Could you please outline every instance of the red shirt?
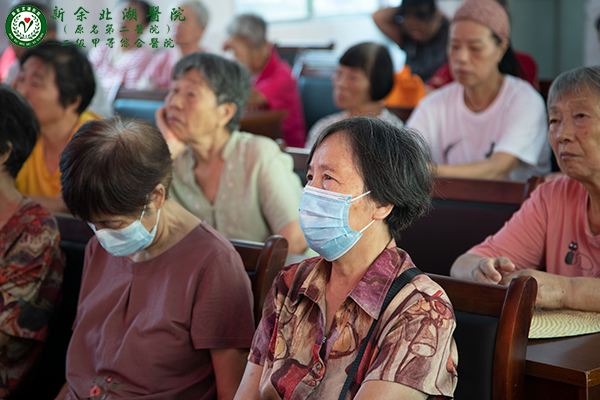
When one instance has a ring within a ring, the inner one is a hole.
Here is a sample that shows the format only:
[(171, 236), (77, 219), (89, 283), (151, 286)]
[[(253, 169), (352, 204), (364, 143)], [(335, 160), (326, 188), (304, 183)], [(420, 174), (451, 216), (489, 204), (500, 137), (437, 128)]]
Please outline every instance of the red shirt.
[[(514, 52), (522, 67), (525, 76), (518, 76), (521, 78), (528, 81), (536, 90), (539, 90), (538, 70), (536, 62), (530, 55), (516, 51)], [(449, 64), (445, 63), (426, 83), (427, 85), (437, 89), (453, 81), (454, 79), (451, 74)]]
[(270, 59), (265, 69), (258, 74), (253, 79), (253, 84), (255, 89), (260, 92), (266, 97), (268, 104), (268, 109), (277, 110), (283, 110), (287, 111), (288, 115), (284, 120), (282, 125), (283, 133), (283, 138), (286, 142), (288, 146), (297, 147), (304, 147), (306, 132), (303, 109), (296, 80), (292, 77), (290, 66), (284, 61), (280, 59), (273, 47)]

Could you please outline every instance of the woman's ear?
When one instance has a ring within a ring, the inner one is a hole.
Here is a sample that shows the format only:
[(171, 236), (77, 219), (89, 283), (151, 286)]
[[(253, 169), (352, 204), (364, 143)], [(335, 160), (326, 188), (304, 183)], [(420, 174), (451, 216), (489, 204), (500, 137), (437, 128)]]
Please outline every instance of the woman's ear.
[(220, 126), (225, 127), (231, 120), (235, 116), (237, 109), (236, 103), (231, 102), (227, 102), (222, 104), (217, 107), (219, 115)]
[(79, 94), (71, 104), (67, 105), (66, 109), (70, 110), (76, 114), (80, 114), (77, 111), (82, 101), (82, 98)]
[(162, 208), (166, 199), (166, 194), (167, 196), (166, 190), (163, 184), (159, 183), (155, 188), (151, 195), (152, 197), (152, 201), (156, 209), (157, 210)]
[(4, 165), (8, 160), (12, 152), (12, 144), (11, 142), (7, 142), (8, 146), (8, 150), (3, 154), (0, 154), (0, 165)]
[(508, 39), (502, 39), (498, 46), (499, 46), (501, 55), (499, 60), (498, 61), (499, 64), (502, 60), (508, 49), (510, 44)]
[(374, 214), (373, 215), (373, 219), (376, 220), (382, 220), (386, 218), (391, 212), (394, 206), (394, 205), (390, 204), (382, 206), (378, 206)]

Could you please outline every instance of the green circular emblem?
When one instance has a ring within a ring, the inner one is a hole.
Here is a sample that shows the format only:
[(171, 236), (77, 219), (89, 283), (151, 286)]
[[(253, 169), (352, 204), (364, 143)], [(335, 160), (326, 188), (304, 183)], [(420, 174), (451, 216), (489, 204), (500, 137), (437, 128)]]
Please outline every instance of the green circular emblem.
[(8, 38), (16, 45), (22, 47), (31, 47), (40, 43), (44, 37), (47, 31), (47, 22), (43, 13), (37, 8), (33, 6), (25, 5), (17, 7), (10, 12), (6, 21), (5, 27)]

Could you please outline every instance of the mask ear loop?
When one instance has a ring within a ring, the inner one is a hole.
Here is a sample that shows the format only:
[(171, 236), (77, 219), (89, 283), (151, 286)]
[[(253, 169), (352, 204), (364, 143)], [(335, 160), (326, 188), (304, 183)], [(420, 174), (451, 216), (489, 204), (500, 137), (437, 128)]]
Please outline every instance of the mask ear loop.
[(362, 232), (363, 232), (377, 220), (373, 219), (370, 223), (361, 230), (358, 232), (362, 234)]
[(360, 199), (361, 198), (371, 193), (371, 191), (368, 191), (359, 196), (355, 197), (356, 198), (349, 200), (352, 202), (353, 202)]

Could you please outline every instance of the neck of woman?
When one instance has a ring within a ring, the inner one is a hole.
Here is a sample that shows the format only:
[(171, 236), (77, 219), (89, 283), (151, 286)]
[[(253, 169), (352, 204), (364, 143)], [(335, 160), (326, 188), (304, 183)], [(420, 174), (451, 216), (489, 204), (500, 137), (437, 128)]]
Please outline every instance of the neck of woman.
[(478, 84), (466, 87), (465, 85), (464, 96), (465, 105), (473, 112), (480, 112), (486, 110), (491, 105), (498, 95), (502, 87), (505, 75), (498, 71), (489, 78)]
[(75, 113), (68, 114), (61, 118), (58, 118), (54, 121), (43, 124), (40, 128), (40, 138), (44, 143), (45, 150), (58, 153), (62, 152), (66, 146), (79, 120), (79, 115)]
[(332, 262), (331, 276), (328, 285), (345, 287), (350, 291), (356, 286), (373, 263), (386, 248), (390, 242), (391, 237), (384, 222), (381, 220), (375, 222), (365, 231), (360, 239), (352, 249), (338, 259)]
[(600, 186), (596, 185), (592, 186), (590, 185), (583, 185), (588, 189), (589, 197), (588, 210), (587, 210), (589, 226), (591, 231), (593, 235), (600, 235)]
[[(4, 226), (7, 221), (12, 217), (19, 207), (23, 197), (18, 191), (15, 184), (15, 180), (11, 177), (7, 171), (2, 170), (0, 173), (0, 229)], [(5, 167), (0, 166), (1, 170)]]
[(188, 144), (194, 155), (196, 161), (196, 165), (201, 164), (207, 164), (216, 159), (221, 157), (224, 148), (231, 136), (231, 134), (226, 128), (219, 128), (211, 135), (207, 135), (195, 140), (194, 142)]
[(349, 117), (362, 116), (378, 116), (383, 110), (383, 108), (379, 102), (371, 102), (347, 109)]

